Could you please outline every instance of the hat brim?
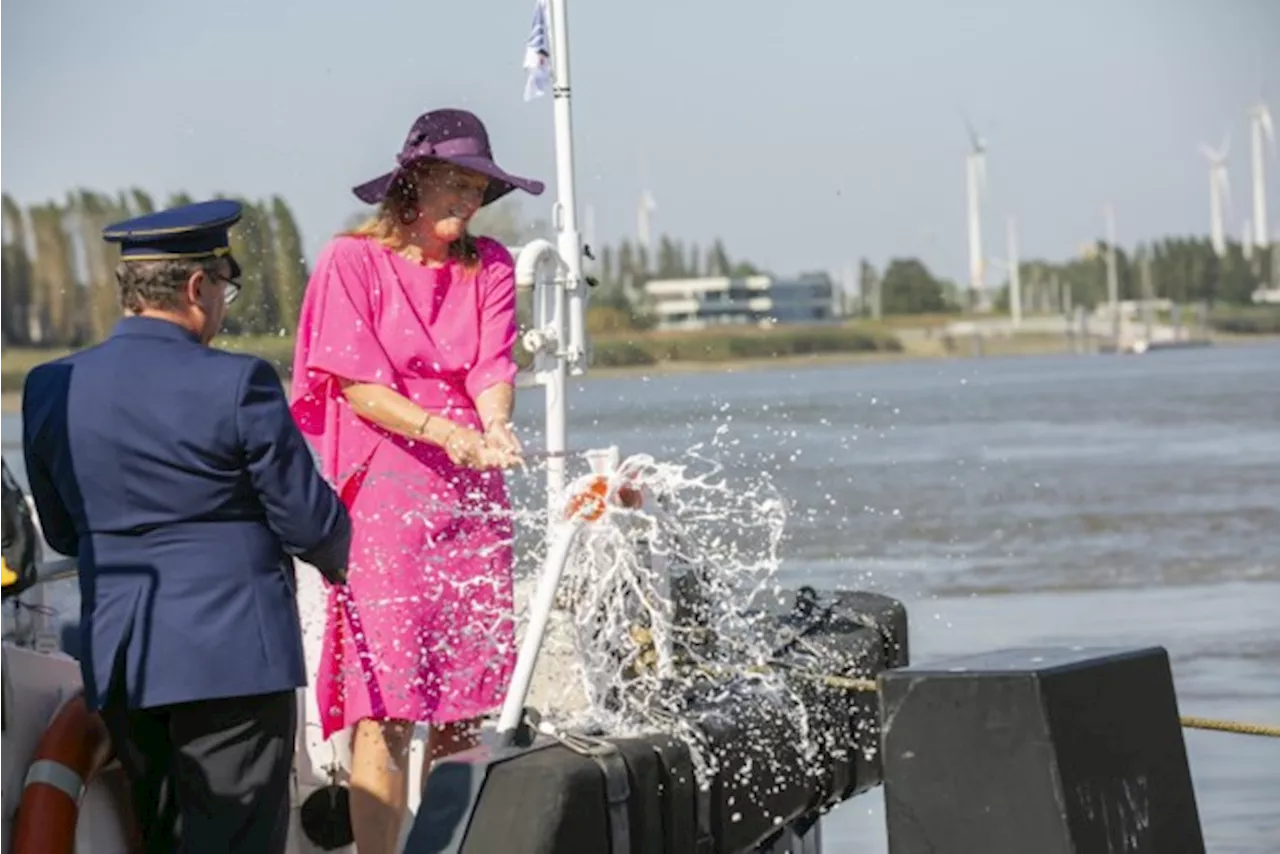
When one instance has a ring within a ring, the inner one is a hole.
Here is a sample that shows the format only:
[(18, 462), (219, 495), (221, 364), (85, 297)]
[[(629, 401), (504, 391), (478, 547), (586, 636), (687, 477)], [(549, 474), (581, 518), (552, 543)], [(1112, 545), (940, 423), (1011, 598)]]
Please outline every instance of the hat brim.
[[(518, 189), (536, 196), (541, 194), (546, 187), (543, 182), (509, 174), (483, 156), (464, 155), (449, 157), (425, 157), (412, 161), (409, 165), (427, 160), (450, 163), (486, 176), (490, 181), (481, 206), (490, 204)], [(360, 200), (368, 204), (378, 204), (384, 200), (393, 184), (406, 168), (402, 166), (377, 178), (354, 187), (353, 192)]]

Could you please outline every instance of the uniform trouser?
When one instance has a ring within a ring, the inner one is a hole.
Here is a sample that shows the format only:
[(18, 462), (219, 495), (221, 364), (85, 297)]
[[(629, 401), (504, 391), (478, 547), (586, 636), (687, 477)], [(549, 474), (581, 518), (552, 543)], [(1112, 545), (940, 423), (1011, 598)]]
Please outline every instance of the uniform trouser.
[(147, 854), (284, 854), (290, 818), (290, 784), (297, 723), (294, 691), (261, 695), (197, 701), (145, 709), (129, 709), (125, 703), (108, 700), (101, 713), (113, 740), (116, 753), (131, 784), (132, 806)]

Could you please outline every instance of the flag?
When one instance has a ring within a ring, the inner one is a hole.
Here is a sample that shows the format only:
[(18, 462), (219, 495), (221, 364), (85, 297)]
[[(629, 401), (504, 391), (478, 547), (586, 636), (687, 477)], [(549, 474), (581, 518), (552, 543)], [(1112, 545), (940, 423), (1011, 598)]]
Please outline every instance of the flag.
[(528, 101), (546, 94), (550, 86), (550, 45), (548, 29), (548, 20), (546, 0), (535, 0), (535, 6), (530, 34), (526, 44), (523, 66), (527, 72), (524, 100)]

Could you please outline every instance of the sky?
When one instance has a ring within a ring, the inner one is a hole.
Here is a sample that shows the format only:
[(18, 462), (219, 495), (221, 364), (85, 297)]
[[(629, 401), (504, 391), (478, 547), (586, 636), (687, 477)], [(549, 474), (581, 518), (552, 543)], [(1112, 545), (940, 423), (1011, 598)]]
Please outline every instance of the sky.
[[(1102, 233), (1104, 207), (1113, 204), (1122, 245), (1157, 236), (1209, 232), (1208, 163), (1198, 149), (1232, 130), (1230, 234), (1239, 236), (1250, 203), (1247, 110), (1264, 91), (1280, 124), (1280, 0), (917, 0), (913, 2), (705, 0), (568, 1), (579, 217), (591, 205), (599, 242), (635, 237), (639, 194), (647, 183), (657, 202), (653, 230), (704, 244), (719, 236), (731, 254), (781, 274), (823, 269), (838, 273), (862, 257), (881, 267), (891, 257), (918, 256), (943, 277), (966, 279), (965, 113), (987, 139), (989, 194), (984, 206), (987, 255), (1003, 257), (1006, 219), (1017, 217), (1021, 257), (1063, 259)], [(162, 199), (172, 192), (286, 197), (298, 218), (309, 257), (361, 207), (349, 188), (389, 169), (414, 117), (431, 108), (461, 105), (484, 119), (503, 168), (547, 181), (548, 193), (521, 201), (528, 214), (547, 217), (556, 191), (551, 98), (524, 102), (522, 58), (534, 0), (453, 3), (394, 0), (226, 0), (217, 4), (146, 0), (25, 0), (5, 9), (0, 66), (3, 189), (23, 204), (61, 197), (77, 186), (111, 192), (138, 185)], [(1280, 234), (1280, 160), (1268, 157), (1271, 231)]]

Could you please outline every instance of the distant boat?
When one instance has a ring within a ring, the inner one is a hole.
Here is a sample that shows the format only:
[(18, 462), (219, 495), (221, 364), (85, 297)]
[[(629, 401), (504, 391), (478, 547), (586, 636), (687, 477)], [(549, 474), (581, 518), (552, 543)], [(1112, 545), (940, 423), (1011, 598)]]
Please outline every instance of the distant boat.
[(1121, 346), (1119, 352), (1123, 354), (1138, 355), (1150, 352), (1165, 350), (1174, 350), (1211, 347), (1213, 343), (1211, 339), (1205, 338), (1192, 339), (1156, 340), (1138, 339)]

